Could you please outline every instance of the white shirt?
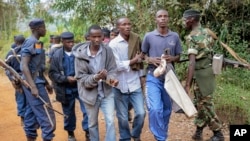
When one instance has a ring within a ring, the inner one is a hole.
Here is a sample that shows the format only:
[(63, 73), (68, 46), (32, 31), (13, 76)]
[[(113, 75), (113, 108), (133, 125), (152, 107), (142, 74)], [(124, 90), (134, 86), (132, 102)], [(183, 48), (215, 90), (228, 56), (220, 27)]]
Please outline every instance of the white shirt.
[(130, 61), (128, 57), (128, 42), (119, 34), (117, 37), (110, 41), (109, 46), (111, 47), (116, 60), (117, 68), (117, 78), (119, 81), (117, 88), (123, 93), (127, 93), (132, 92), (136, 90), (141, 87), (140, 80), (141, 72), (143, 71), (133, 71), (130, 67), (129, 62), (130, 64)]

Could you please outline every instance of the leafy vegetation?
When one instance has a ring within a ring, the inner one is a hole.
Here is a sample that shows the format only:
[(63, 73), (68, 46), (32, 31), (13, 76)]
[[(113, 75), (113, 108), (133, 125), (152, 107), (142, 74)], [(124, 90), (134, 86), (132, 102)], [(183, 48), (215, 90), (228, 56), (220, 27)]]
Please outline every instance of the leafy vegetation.
[[(170, 18), (169, 27), (172, 30), (178, 32), (183, 42), (184, 53), (181, 58), (186, 58), (185, 53), (187, 49), (185, 45), (185, 36), (189, 33), (183, 29), (181, 23), (181, 18), (184, 11), (191, 8), (197, 9), (202, 12), (202, 18), (201, 22), (204, 26), (213, 30), (222, 41), (226, 43), (243, 58), (248, 61), (250, 60), (249, 46), (250, 30), (250, 0), (232, 0), (228, 1), (218, 0), (174, 0), (170, 1), (162, 0), (89, 0), (56, 0), (52, 1), (48, 0), (42, 3), (40, 0), (0, 0), (0, 58), (4, 57), (10, 46), (13, 41), (13, 36), (20, 33), (17, 25), (21, 23), (27, 24), (30, 19), (34, 17), (40, 17), (45, 19), (46, 23), (56, 26), (57, 31), (48, 31), (46, 37), (41, 39), (48, 46), (48, 34), (59, 34), (66, 30), (74, 32), (77, 41), (81, 41), (90, 24), (96, 24), (110, 28), (115, 26), (116, 19), (123, 16), (129, 17), (133, 24), (133, 30), (138, 33), (143, 37), (145, 33), (154, 29), (155, 25), (154, 17), (157, 10), (162, 9), (168, 10)], [(223, 74), (217, 77), (218, 86), (215, 95), (216, 108), (220, 117), (231, 117), (224, 119), (228, 122), (233, 123), (237, 122), (237, 118), (242, 118), (242, 123), (249, 123), (250, 119), (250, 112), (248, 107), (250, 106), (249, 99), (250, 82), (248, 81), (249, 71), (242, 69), (232, 69), (228, 68), (223, 71)], [(187, 63), (176, 64), (177, 72), (178, 76), (183, 80), (185, 79)], [(231, 55), (217, 43), (214, 47), (215, 52), (224, 54), (225, 57), (233, 59)], [(30, 35), (30, 30), (20, 32), (26, 36)], [(242, 115), (240, 117), (235, 115)]]

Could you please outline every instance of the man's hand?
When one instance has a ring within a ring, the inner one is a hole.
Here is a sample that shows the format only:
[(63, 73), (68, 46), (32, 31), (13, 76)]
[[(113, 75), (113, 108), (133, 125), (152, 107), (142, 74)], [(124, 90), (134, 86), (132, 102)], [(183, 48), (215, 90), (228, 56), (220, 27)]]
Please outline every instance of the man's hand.
[(104, 69), (100, 71), (95, 75), (95, 80), (98, 81), (102, 79), (103, 80), (105, 80), (107, 76), (107, 71), (108, 70)]
[(148, 63), (151, 64), (155, 65), (157, 68), (161, 62), (161, 57), (148, 57)]
[(118, 85), (119, 81), (116, 79), (110, 79), (109, 82), (110, 80), (110, 84), (112, 87), (116, 87)]
[(34, 86), (29, 89), (31, 89), (31, 93), (34, 97), (38, 98), (39, 93), (37, 88), (38, 87)]
[(51, 94), (53, 93), (53, 89), (51, 85), (48, 84), (44, 86), (46, 87), (48, 93)]
[(77, 80), (72, 76), (67, 76), (67, 79), (70, 84), (72, 84), (76, 82)]
[(164, 59), (169, 63), (174, 62), (175, 59), (174, 56), (169, 55), (165, 55), (161, 57), (163, 57), (163, 59)]

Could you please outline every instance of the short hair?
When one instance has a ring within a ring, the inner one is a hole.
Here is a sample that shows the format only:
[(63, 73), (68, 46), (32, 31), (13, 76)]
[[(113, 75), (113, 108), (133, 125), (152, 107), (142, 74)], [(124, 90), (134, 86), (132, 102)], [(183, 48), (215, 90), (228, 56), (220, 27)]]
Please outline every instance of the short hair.
[(101, 30), (102, 31), (101, 27), (98, 25), (91, 25), (88, 30), (89, 35), (91, 32), (91, 30)]
[(120, 23), (121, 19), (126, 19), (124, 18), (129, 19), (126, 17), (121, 17), (117, 19), (116, 22), (116, 28)]
[(116, 28), (114, 28), (110, 31), (113, 32), (118, 35), (119, 34), (119, 30)]
[(102, 31), (104, 35), (104, 37), (105, 37), (109, 38), (110, 36), (110, 30), (107, 28), (103, 28)]

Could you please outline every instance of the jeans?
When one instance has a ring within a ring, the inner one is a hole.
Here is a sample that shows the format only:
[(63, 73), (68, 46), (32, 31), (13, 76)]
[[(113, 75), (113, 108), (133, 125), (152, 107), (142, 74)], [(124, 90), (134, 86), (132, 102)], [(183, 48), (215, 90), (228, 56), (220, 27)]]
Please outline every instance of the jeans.
[(24, 93), (20, 93), (16, 91), (15, 94), (15, 98), (17, 106), (17, 115), (21, 117), (24, 117), (25, 113), (26, 102), (25, 95)]
[(79, 96), (77, 92), (76, 93), (70, 94), (66, 94), (65, 97), (68, 102), (67, 104), (62, 104), (63, 113), (66, 115), (68, 115), (68, 118), (64, 118), (64, 129), (67, 131), (74, 131), (76, 128), (76, 119), (75, 108), (75, 104), (76, 98), (79, 101), (81, 110), (83, 114), (82, 127), (82, 128), (84, 131), (88, 130), (88, 117), (83, 103), (82, 100), (79, 99)]
[[(116, 141), (115, 129), (114, 116), (114, 107), (115, 109), (114, 100), (114, 95), (112, 92), (111, 94), (105, 97), (98, 96), (95, 105), (90, 105), (86, 103), (84, 103), (88, 117), (89, 130), (90, 138), (91, 141), (98, 141), (100, 140), (99, 137), (98, 120), (99, 108), (101, 109), (104, 115), (105, 119), (106, 126), (106, 130), (105, 141)], [(101, 139), (102, 141), (104, 140), (102, 139)]]
[[(120, 141), (130, 141), (132, 136), (133, 137), (136, 138), (140, 138), (140, 136), (144, 123), (145, 114), (144, 105), (144, 100), (141, 87), (133, 92), (127, 93), (122, 93), (119, 89), (115, 88), (113, 88), (113, 91), (115, 95), (115, 102), (116, 112), (118, 120), (120, 137)], [(134, 108), (135, 113), (131, 134), (130, 131), (128, 117), (128, 109), (129, 103), (131, 103), (133, 108)]]
[[(47, 108), (44, 107), (44, 103), (38, 98), (34, 97), (31, 93), (30, 89), (29, 89), (24, 86), (23, 85), (24, 94), (25, 92), (26, 102), (26, 107), (24, 119), (24, 129), (27, 137), (36, 138), (37, 136), (37, 130), (39, 127), (40, 125), (42, 132), (42, 138), (45, 140), (52, 140), (54, 136), (54, 133), (56, 125), (54, 110), (53, 112), (51, 109)], [(49, 98), (44, 84), (36, 84), (36, 86), (39, 92), (39, 96), (43, 98), (49, 105), (50, 106), (52, 106), (49, 100)], [(46, 109), (47, 109), (49, 115), (48, 116), (45, 110)], [(52, 123), (50, 123), (50, 118), (51, 120)], [(52, 125), (53, 123), (53, 127)]]
[(164, 82), (161, 81), (150, 74), (147, 75), (146, 84), (146, 100), (147, 106), (149, 113), (149, 127), (154, 136), (156, 140), (160, 141), (164, 141), (167, 139), (168, 135), (168, 127), (169, 121), (171, 114), (172, 107), (171, 106), (171, 100), (169, 96), (164, 88)]

